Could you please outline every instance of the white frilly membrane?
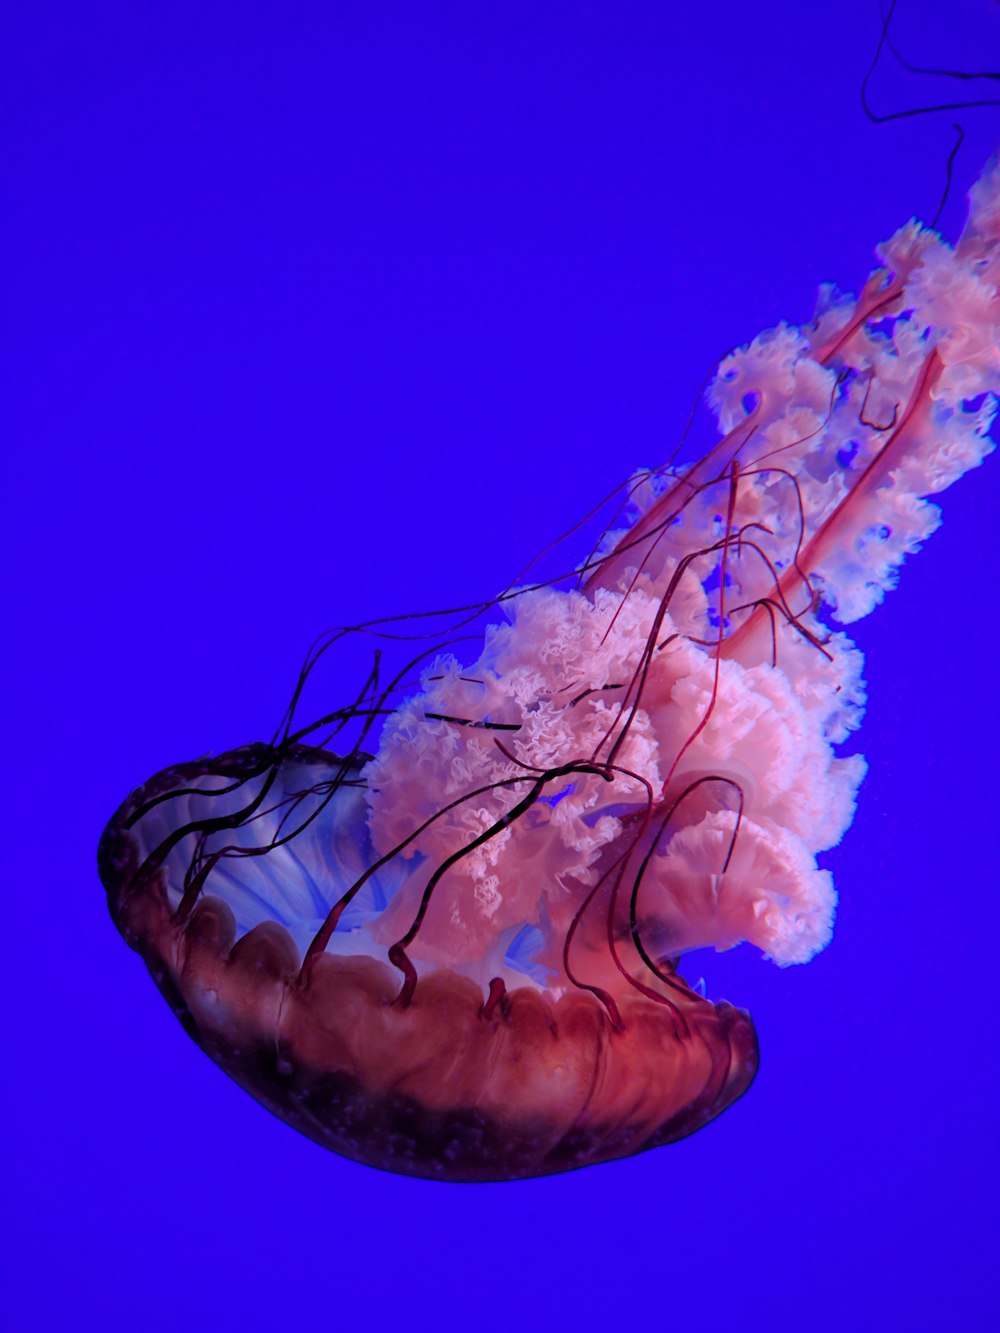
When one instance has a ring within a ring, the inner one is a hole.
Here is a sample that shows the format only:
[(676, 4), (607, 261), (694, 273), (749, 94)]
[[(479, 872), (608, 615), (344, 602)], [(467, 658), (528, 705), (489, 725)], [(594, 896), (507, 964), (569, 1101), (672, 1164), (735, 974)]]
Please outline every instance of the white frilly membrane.
[[(392, 899), (380, 914), (340, 925), (330, 948), (381, 954), (410, 928), (431, 878), (444, 864), (407, 953), (419, 971), (446, 965), (476, 978), (564, 990), (576, 975), (588, 982), (641, 974), (640, 953), (661, 961), (707, 945), (722, 950), (747, 940), (780, 965), (807, 961), (830, 940), (836, 898), (830, 872), (817, 867), (816, 855), (838, 843), (852, 819), (865, 761), (835, 753), (864, 715), (863, 656), (840, 628), (869, 613), (895, 584), (903, 557), (917, 550), (941, 519), (928, 499), (985, 458), (1000, 385), (1000, 172), (994, 164), (972, 190), (970, 220), (956, 249), (913, 220), (878, 250), (881, 266), (856, 300), (825, 286), (812, 327), (771, 329), (723, 359), (709, 393), (724, 438), (695, 466), (638, 473), (629, 485), (627, 525), (608, 535), (571, 590), (528, 588), (502, 603), (507, 620), (488, 629), (482, 654), (470, 665), (442, 656), (424, 672), (421, 691), (390, 716), (367, 772), (370, 838), (378, 856), (397, 849)], [(611, 939), (622, 963), (598, 974), (598, 953)], [(499, 828), (540, 776), (545, 779), (530, 807)]]

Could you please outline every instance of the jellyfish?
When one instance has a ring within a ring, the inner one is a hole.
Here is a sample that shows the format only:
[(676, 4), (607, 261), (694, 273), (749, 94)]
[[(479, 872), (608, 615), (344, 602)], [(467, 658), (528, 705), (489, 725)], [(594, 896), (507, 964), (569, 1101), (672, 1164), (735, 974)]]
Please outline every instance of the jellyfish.
[(929, 499), (987, 456), (1000, 383), (1000, 168), (993, 164), (971, 191), (969, 221), (956, 247), (913, 220), (876, 251), (881, 262), (856, 299), (825, 285), (808, 328), (782, 324), (722, 358), (707, 392), (721, 435), (701, 461), (636, 471), (612, 523), (560, 579), (522, 580), (489, 603), (478, 656), (455, 651), (477, 609), (453, 612), (392, 672), (379, 651), (353, 698), (305, 727), (295, 723), (302, 686), (316, 660), (354, 631), (406, 646), (410, 621), (379, 622), (326, 636), (313, 651), (275, 738), (164, 770), (130, 795), (103, 831), (98, 862), (113, 918), (194, 1040), (258, 1101), (323, 1147), (394, 1172), (451, 1181), (494, 1181), (556, 1173), (666, 1145), (701, 1128), (747, 1091), (757, 1068), (757, 1038), (749, 1014), (692, 986), (681, 970), (687, 953), (749, 943), (780, 966), (806, 962), (830, 941), (836, 898), (831, 876), (815, 859), (849, 828), (865, 762), (838, 752), (864, 715), (863, 658), (843, 628), (872, 611), (941, 517)]

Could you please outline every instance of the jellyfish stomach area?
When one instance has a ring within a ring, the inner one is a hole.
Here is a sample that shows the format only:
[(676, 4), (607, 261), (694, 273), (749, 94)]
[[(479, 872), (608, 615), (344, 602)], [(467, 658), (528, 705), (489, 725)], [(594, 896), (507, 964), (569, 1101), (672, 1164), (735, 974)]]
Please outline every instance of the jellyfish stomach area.
[[(504, 812), (438, 796), (430, 815), (409, 811), (404, 826), (372, 819), (372, 793), (362, 763), (304, 749), (235, 779), (218, 760), (213, 772), (190, 778), (142, 817), (135, 831), (149, 855), (179, 826), (189, 830), (173, 847), (163, 866), (169, 907), (182, 914), (207, 895), (226, 904), (235, 918), (237, 940), (265, 922), (287, 929), (302, 961), (317, 954), (372, 957), (397, 969), (400, 985), (442, 968), (466, 977), (489, 993), (528, 986), (554, 999), (574, 989), (612, 997), (699, 998), (683, 978), (706, 969), (679, 965), (686, 954), (758, 939), (776, 899), (787, 899), (780, 876), (759, 854), (752, 822), (709, 793), (724, 790), (717, 782), (679, 804), (673, 791), (646, 807), (593, 802), (586, 778), (572, 784), (583, 815), (559, 801), (531, 803), (504, 826)], [(771, 874), (769, 891), (753, 893), (753, 878)]]

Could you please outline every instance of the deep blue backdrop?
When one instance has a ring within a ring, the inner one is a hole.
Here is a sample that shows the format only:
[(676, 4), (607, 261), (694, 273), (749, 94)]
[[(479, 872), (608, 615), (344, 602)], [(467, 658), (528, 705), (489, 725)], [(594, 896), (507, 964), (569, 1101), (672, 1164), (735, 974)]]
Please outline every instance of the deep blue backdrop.
[[(7, 798), (4, 849), (5, 1176), (2, 1324), (12, 1329), (539, 1330), (976, 1329), (994, 1327), (997, 1165), (996, 542), (1000, 461), (994, 458), (945, 497), (946, 524), (857, 637), (869, 655), (870, 715), (859, 744), (872, 763), (853, 830), (829, 857), (843, 900), (834, 944), (808, 967), (782, 972), (750, 955), (726, 961), (726, 989), (757, 1018), (763, 1063), (751, 1094), (709, 1129), (676, 1147), (569, 1176), (507, 1186), (449, 1187), (392, 1177), (325, 1154), (262, 1111), (194, 1049), (107, 918), (93, 857), (102, 824), (131, 787), (164, 764), (271, 733), (306, 645), (329, 624), (489, 595), (635, 466), (665, 457), (714, 358), (779, 319), (807, 320), (819, 281), (863, 282), (876, 244), (914, 213), (934, 215), (953, 138), (950, 115), (871, 125), (858, 93), (879, 34), (878, 2), (658, 4), (359, 3), (242, 5), (202, 3), (8, 6), (3, 51), (13, 445), (6, 457)], [(1000, 11), (986, 0), (901, 3), (898, 43), (916, 64), (1000, 65)], [(1000, 138), (1000, 111), (963, 113), (967, 136), (941, 227), (955, 237), (968, 185)], [(888, 110), (972, 90), (883, 69), (873, 79), (872, 102)], [(331, 671), (317, 700), (340, 697)]]

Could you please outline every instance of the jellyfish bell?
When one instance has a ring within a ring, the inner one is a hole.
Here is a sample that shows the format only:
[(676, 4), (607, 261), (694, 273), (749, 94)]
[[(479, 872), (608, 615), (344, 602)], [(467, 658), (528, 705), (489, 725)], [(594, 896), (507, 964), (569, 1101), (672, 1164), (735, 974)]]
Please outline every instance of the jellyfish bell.
[(131, 795), (104, 830), (99, 863), (113, 917), (196, 1042), (264, 1105), (327, 1148), (387, 1170), (457, 1181), (509, 1179), (568, 1170), (671, 1142), (705, 1125), (748, 1088), (758, 1063), (754, 1028), (745, 1012), (695, 992), (678, 970), (687, 952), (748, 942), (781, 965), (805, 962), (830, 940), (836, 898), (830, 874), (815, 862), (849, 827), (864, 760), (836, 752), (862, 719), (862, 657), (841, 628), (871, 611), (940, 518), (927, 500), (985, 457), (1000, 384), (1000, 173), (993, 167), (973, 190), (970, 221), (956, 249), (912, 222), (882, 247), (883, 265), (855, 301), (824, 288), (813, 326), (772, 330), (724, 359), (709, 393), (723, 436), (701, 462), (636, 474), (628, 485), (626, 511), (571, 578), (513, 589), (472, 664), (437, 645), (383, 684), (375, 669), (353, 704), (295, 731), (291, 712), (276, 739), (164, 771)]
[[(109, 825), (101, 844), (101, 868), (117, 926), (143, 957), (178, 1018), (208, 1054), (269, 1109), (324, 1146), (363, 1162), (400, 1172), (456, 1180), (504, 1179), (563, 1170), (671, 1141), (703, 1125), (744, 1090), (756, 1069), (755, 1040), (748, 1017), (728, 1005), (711, 1005), (678, 982), (670, 1005), (656, 1004), (639, 993), (621, 995), (611, 1013), (591, 992), (572, 988), (562, 993), (529, 983), (508, 988), (496, 977), (482, 984), (466, 971), (431, 965), (403, 998), (399, 974), (362, 920), (400, 890), (399, 876), (372, 876), (344, 915), (365, 895), (367, 901), (304, 970), (309, 943), (340, 891), (376, 859), (368, 836), (361, 770), (322, 750), (296, 747), (276, 756), (259, 745), (165, 771), (131, 796)], [(188, 912), (183, 900), (195, 842), (204, 837), (202, 857), (229, 848)], [(312, 802), (316, 818), (285, 845), (269, 845), (289, 802)], [(247, 810), (271, 808), (256, 825)]]

